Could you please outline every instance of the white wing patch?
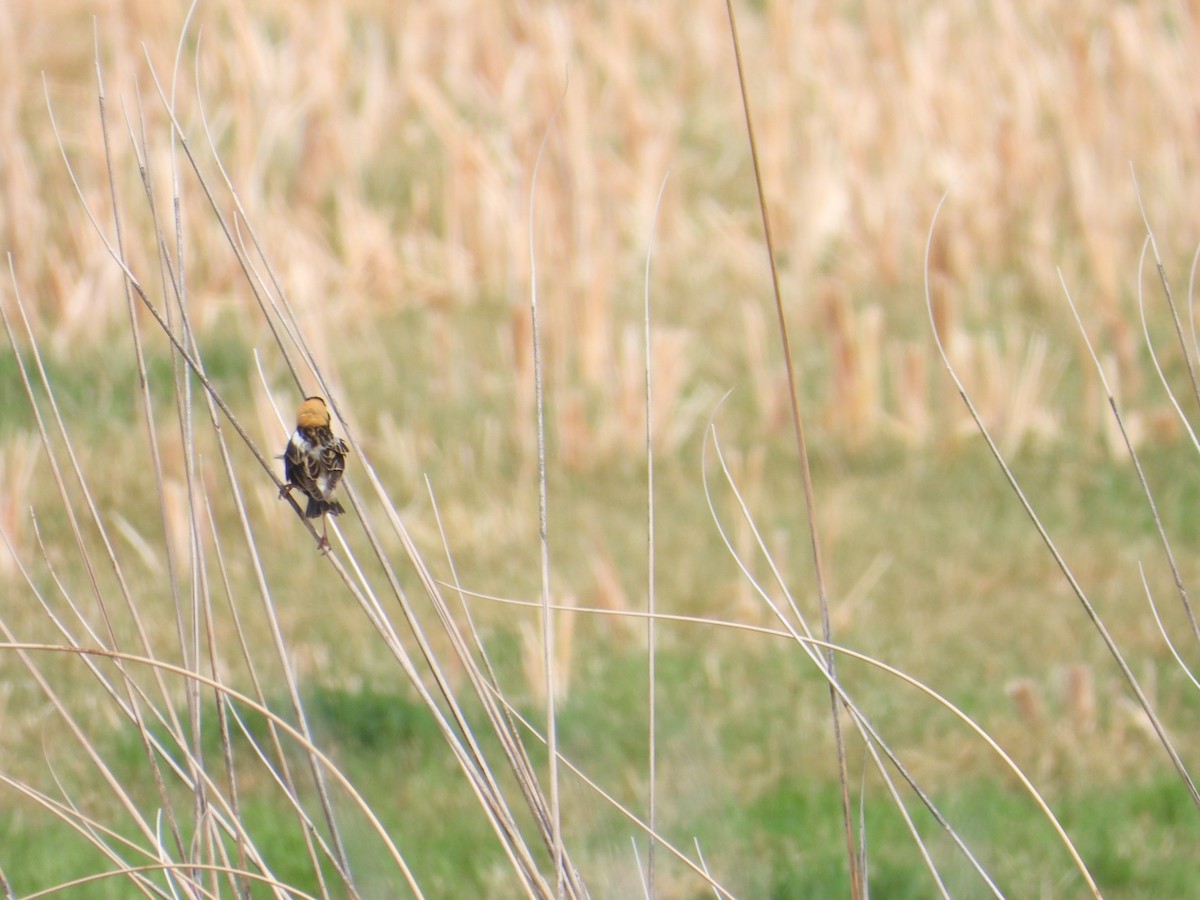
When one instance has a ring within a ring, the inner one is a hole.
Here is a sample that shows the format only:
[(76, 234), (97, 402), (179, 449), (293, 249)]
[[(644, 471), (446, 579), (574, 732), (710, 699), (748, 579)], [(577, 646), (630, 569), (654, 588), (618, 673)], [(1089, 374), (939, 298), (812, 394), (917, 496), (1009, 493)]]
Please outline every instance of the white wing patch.
[(299, 458), (304, 469), (313, 479), (313, 483), (319, 492), (322, 499), (328, 498), (331, 490), (331, 473), (322, 467), (323, 457), (323, 451), (320, 445), (310, 440), (298, 430), (290, 438), (290, 444)]
[(328, 498), (331, 491), (331, 472), (323, 472), (316, 481), (317, 486), (320, 491), (323, 498)]

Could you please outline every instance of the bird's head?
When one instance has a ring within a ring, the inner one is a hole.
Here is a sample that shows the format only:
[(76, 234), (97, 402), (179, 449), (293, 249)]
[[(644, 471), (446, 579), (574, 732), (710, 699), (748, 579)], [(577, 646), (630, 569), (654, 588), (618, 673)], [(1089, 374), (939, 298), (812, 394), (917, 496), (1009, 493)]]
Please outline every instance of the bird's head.
[(297, 426), (302, 429), (310, 429), (330, 426), (331, 417), (324, 400), (320, 397), (312, 396), (305, 399), (299, 407), (297, 414)]

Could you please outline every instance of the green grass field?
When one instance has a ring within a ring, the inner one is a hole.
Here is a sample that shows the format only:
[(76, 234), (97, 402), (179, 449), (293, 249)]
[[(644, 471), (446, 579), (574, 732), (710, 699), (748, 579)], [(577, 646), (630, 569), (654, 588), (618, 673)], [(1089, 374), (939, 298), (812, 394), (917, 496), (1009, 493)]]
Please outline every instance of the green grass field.
[[(9, 330), (0, 357), (0, 735), (0, 882), (14, 896), (328, 896), (861, 897), (930, 897), (1167, 897), (1193, 894), (1200, 800), (1183, 775), (1200, 750), (1193, 662), (1200, 637), (1185, 604), (1199, 555), (1194, 323), (1189, 278), (1195, 244), (1196, 15), (1147, 3), (978, 10), (975, 4), (734, 4), (747, 91), (741, 94), (727, 7), (678, 3), (393, 5), (353, 0), (313, 10), (280, 3), (200, 5), (192, 18), (141, 0), (114, 11), (56, 0), (0, 12), (0, 240), (12, 263), (0, 300)], [(280, 461), (299, 398), (326, 395), (353, 450), (329, 555), (279, 493)], [(1092, 619), (997, 463), (938, 355), (934, 327), (972, 404), (1100, 624)], [(821, 634), (823, 594), (837, 658), (839, 743), (825, 674), (793, 632)], [(745, 115), (749, 106), (776, 255), (768, 256)], [(795, 375), (790, 384), (772, 286), (774, 261)], [(1106, 400), (1113, 391), (1154, 507)], [(1098, 352), (1100, 376), (1065, 298), (1065, 285)], [(808, 453), (796, 442), (789, 390), (795, 389)], [(544, 391), (544, 447), (539, 449), (535, 383)], [(544, 463), (545, 552), (538, 504)]]

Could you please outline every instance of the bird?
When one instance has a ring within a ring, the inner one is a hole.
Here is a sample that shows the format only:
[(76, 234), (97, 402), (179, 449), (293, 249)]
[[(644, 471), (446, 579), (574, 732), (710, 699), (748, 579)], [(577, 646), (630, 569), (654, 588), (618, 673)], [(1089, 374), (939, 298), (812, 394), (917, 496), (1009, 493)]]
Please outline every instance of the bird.
[(280, 492), (281, 497), (288, 495), (293, 488), (299, 488), (308, 498), (305, 513), (306, 518), (322, 518), (322, 534), (320, 546), (325, 553), (329, 550), (326, 515), (342, 515), (346, 510), (332, 495), (343, 475), (349, 448), (343, 440), (335, 437), (331, 429), (331, 416), (324, 399), (318, 396), (305, 397), (297, 410), (296, 429), (289, 441), (283, 455), (285, 480)]

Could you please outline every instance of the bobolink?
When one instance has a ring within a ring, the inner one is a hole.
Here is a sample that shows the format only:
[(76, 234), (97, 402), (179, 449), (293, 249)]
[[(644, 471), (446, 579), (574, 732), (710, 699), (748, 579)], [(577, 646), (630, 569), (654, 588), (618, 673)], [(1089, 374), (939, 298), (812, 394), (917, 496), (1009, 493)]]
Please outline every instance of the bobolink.
[(331, 430), (331, 416), (323, 398), (314, 396), (305, 398), (297, 411), (297, 429), (289, 441), (284, 454), (285, 483), (280, 496), (298, 487), (308, 498), (305, 514), (307, 518), (322, 517), (322, 548), (327, 550), (329, 546), (324, 515), (342, 515), (345, 508), (331, 497), (343, 474), (349, 449), (343, 440), (335, 438)]

